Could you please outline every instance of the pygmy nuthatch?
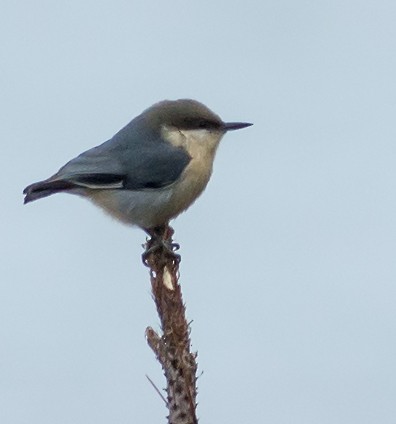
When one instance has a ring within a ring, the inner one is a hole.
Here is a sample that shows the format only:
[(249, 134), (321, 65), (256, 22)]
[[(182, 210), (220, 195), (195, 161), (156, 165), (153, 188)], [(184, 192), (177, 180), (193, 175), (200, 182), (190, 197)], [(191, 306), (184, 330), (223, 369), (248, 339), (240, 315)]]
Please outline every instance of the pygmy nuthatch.
[(24, 191), (26, 203), (60, 192), (75, 194), (86, 197), (116, 218), (125, 223), (139, 226), (148, 232), (152, 229), (163, 225), (189, 207), (202, 192), (206, 186), (211, 175), (214, 158), (219, 143), (224, 134), (228, 131), (244, 128), (253, 124), (239, 122), (225, 123), (214, 113), (204, 105), (188, 98), (174, 101), (163, 101), (153, 105), (135, 118), (108, 141), (81, 154), (67, 163), (54, 175), (46, 180), (29, 185)]

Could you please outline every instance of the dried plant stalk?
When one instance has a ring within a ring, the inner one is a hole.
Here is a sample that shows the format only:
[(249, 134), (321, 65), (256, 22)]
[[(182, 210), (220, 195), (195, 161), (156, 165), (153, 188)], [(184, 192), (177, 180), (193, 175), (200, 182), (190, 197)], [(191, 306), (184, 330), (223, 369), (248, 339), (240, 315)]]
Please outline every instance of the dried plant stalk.
[(197, 424), (196, 411), (196, 398), (197, 394), (196, 381), (197, 364), (196, 360), (197, 354), (190, 351), (191, 346), (189, 325), (185, 315), (185, 308), (182, 298), (181, 288), (178, 282), (180, 256), (175, 254), (173, 250), (176, 245), (172, 243), (173, 230), (169, 225), (156, 229), (152, 238), (146, 243), (146, 251), (143, 257), (145, 263), (150, 269), (152, 292), (161, 324), (162, 336), (158, 335), (150, 326), (146, 330), (147, 342), (155, 354), (163, 369), (167, 384), (167, 406), (169, 410), (168, 424)]

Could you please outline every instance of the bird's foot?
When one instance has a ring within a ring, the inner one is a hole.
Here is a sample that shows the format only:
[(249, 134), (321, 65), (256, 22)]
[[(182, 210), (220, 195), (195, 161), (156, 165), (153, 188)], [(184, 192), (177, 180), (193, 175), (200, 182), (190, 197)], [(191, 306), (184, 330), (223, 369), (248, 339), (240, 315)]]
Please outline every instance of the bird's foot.
[[(148, 266), (148, 259), (150, 255), (155, 254), (163, 255), (169, 258), (172, 258), (176, 263), (180, 263), (181, 257), (179, 254), (175, 253), (181, 246), (177, 243), (170, 243), (165, 240), (158, 239), (153, 242), (155, 243), (150, 243), (151, 239), (148, 243), (145, 251), (142, 255), (142, 260), (145, 265)], [(149, 243), (151, 244), (149, 247)]]
[(173, 260), (177, 264), (179, 264), (181, 260), (181, 256), (175, 252), (180, 249), (180, 244), (173, 242), (172, 237), (173, 231), (167, 226), (162, 226), (160, 227), (156, 227), (152, 229), (146, 230), (146, 231), (151, 237), (144, 246), (146, 249), (142, 256), (142, 260), (145, 266), (149, 266), (148, 260), (150, 256), (154, 254), (160, 256), (161, 256), (165, 259), (169, 259)]

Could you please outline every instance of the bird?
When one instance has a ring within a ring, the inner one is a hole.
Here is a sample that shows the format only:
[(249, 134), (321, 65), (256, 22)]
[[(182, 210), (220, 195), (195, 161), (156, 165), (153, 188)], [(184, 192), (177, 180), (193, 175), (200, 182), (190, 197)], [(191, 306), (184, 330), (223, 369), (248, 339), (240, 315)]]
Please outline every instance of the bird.
[(243, 122), (223, 122), (221, 118), (202, 103), (191, 99), (163, 100), (146, 109), (107, 141), (82, 153), (62, 166), (55, 174), (47, 179), (29, 185), (23, 191), (25, 204), (57, 193), (69, 193), (86, 198), (123, 223), (140, 227), (150, 235), (155, 235), (156, 231), (189, 207), (205, 189), (211, 176), (216, 151), (222, 138), (227, 132), (244, 128), (254, 124)]

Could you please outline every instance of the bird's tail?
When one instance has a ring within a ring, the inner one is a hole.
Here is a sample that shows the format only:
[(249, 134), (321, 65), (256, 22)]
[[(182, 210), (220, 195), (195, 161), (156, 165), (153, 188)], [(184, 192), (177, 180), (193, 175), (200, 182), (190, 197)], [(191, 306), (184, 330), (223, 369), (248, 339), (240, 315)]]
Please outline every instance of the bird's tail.
[(49, 196), (56, 193), (69, 190), (75, 187), (75, 184), (68, 181), (62, 180), (53, 180), (49, 179), (35, 183), (34, 183), (26, 187), (23, 192), (25, 195), (24, 202), (25, 204), (36, 200), (45, 197)]

